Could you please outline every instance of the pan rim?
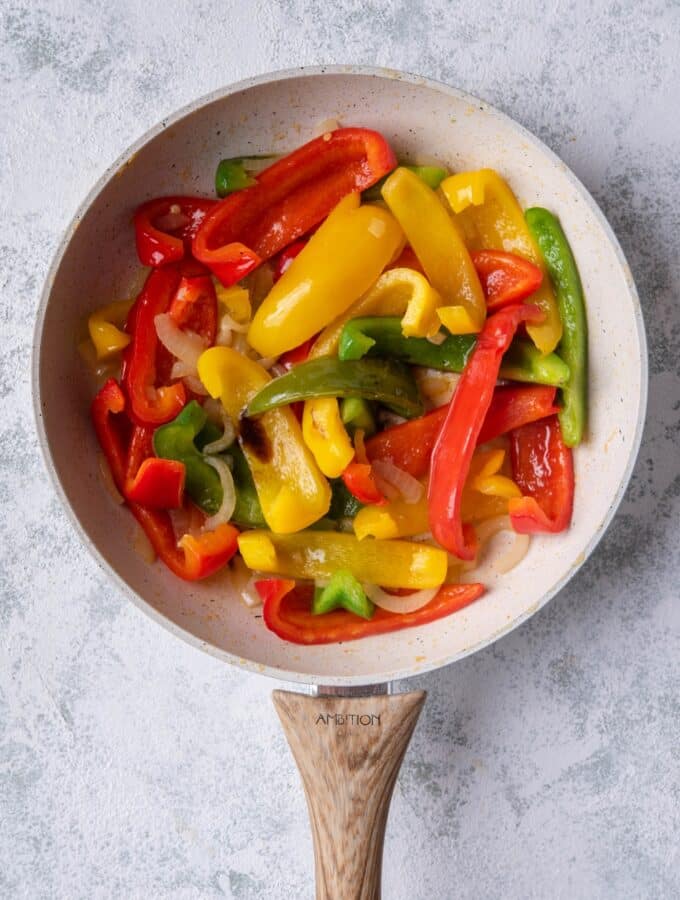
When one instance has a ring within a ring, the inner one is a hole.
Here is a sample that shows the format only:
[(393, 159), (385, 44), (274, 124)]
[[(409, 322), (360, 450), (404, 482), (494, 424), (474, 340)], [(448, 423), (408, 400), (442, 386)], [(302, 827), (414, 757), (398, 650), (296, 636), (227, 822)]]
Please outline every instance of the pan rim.
[[(639, 297), (632, 274), (618, 239), (601, 209), (588, 190), (567, 165), (546, 145), (525, 127), (491, 104), (466, 92), (434, 79), (389, 68), (354, 65), (320, 65), (282, 69), (244, 79), (211, 92), (183, 106), (173, 114), (163, 118), (132, 143), (101, 175), (79, 205), (57, 244), (42, 290), (33, 333), (31, 367), (31, 387), (33, 411), (42, 458), (53, 486), (77, 535), (99, 566), (137, 608), (177, 637), (221, 660), (248, 671), (281, 681), (300, 684), (350, 687), (391, 682), (435, 670), (459, 660), (486, 647), (515, 629), (546, 605), (574, 576), (596, 548), (620, 505), (630, 481), (642, 441), (648, 400), (648, 356), (646, 334)], [(535, 604), (492, 634), (456, 653), (375, 675), (316, 676), (249, 660), (206, 642), (173, 622), (140, 596), (108, 562), (85, 530), (72, 506), (52, 461), (49, 439), (43, 422), (40, 386), (40, 363), (46, 312), (55, 278), (79, 222), (117, 172), (131, 160), (137, 152), (166, 129), (201, 108), (237, 93), (260, 85), (302, 77), (317, 77), (335, 75), (368, 76), (421, 86), (474, 105), (493, 115), (537, 148), (552, 162), (563, 168), (565, 176), (582, 198), (602, 229), (613, 250), (624, 276), (633, 305), (640, 367), (640, 392), (636, 425), (623, 475), (605, 515), (575, 563)]]

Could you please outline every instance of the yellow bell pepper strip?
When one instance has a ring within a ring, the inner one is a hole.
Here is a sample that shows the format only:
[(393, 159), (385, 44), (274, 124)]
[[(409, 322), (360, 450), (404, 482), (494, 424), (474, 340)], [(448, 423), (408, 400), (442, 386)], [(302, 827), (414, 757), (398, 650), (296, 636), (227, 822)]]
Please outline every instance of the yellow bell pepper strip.
[[(372, 288), (346, 311), (322, 331), (309, 352), (310, 359), (337, 355), (341, 334), (346, 323), (356, 316), (375, 315), (402, 315), (401, 326), (403, 335), (433, 335), (439, 327), (436, 311), (442, 299), (421, 273), (407, 268), (399, 268), (383, 273)], [(340, 476), (352, 460), (354, 453), (335, 400), (328, 398), (315, 398), (306, 402), (303, 418), (303, 435), (323, 473), (332, 478)]]
[(395, 538), (408, 537), (429, 532), (428, 506), (426, 493), (422, 498), (415, 503), (408, 503), (400, 499), (394, 500), (380, 505), (374, 504), (364, 506), (357, 513), (353, 521), (353, 526), (356, 537), (360, 541), (370, 537), (387, 540)]
[(503, 473), (506, 453), (503, 449), (477, 451), (473, 457), (468, 477), (462, 494), (461, 507), (461, 517), (464, 522), (476, 522), (499, 515), (508, 514), (508, 500), (521, 497), (521, 491), (515, 482), (507, 475)]
[(121, 329), (135, 300), (125, 300), (111, 303), (99, 308), (88, 317), (88, 331), (96, 352), (96, 357), (98, 361), (110, 359), (127, 347), (131, 340), (130, 335), (121, 330)]
[(231, 420), (239, 422), (238, 440), (251, 470), (265, 520), (273, 532), (288, 533), (305, 528), (326, 514), (330, 505), (331, 489), (304, 444), (297, 419), (289, 408), (274, 409), (255, 419), (243, 417), (242, 413), (247, 404), (270, 379), (269, 374), (257, 363), (228, 347), (214, 347), (205, 351), (198, 359), (198, 375), (212, 397), (219, 398)]
[(249, 291), (245, 288), (237, 285), (227, 288), (225, 288), (217, 278), (213, 277), (212, 280), (219, 306), (234, 319), (237, 323), (242, 324), (249, 323), (251, 316), (251, 304)]
[(336, 532), (311, 531), (299, 534), (284, 535), (254, 530), (239, 535), (239, 549), (246, 564), (252, 570), (277, 574), (296, 579), (329, 579), (339, 569), (347, 569), (361, 582), (379, 584), (388, 588), (405, 588), (420, 589), (437, 587), (444, 582), (449, 561), (445, 551), (426, 544), (404, 541), (358, 540), (353, 535)]
[(305, 402), (302, 423), (302, 432), (305, 443), (312, 453), (321, 471), (329, 478), (338, 478), (351, 462), (354, 457), (354, 446), (341, 420), (337, 398), (318, 398)]
[(321, 225), (271, 290), (255, 314), (248, 333), (249, 343), (264, 357), (276, 356), (299, 345), (318, 332), (346, 309), (371, 286), (398, 249), (403, 239), (402, 232), (394, 218), (388, 211), (372, 205), (360, 206), (360, 194), (350, 194), (341, 201)]
[(440, 187), (456, 216), (456, 221), (461, 227), (470, 250), (503, 250), (526, 258), (543, 270), (543, 281), (539, 288), (531, 297), (531, 302), (539, 307), (545, 314), (544, 322), (526, 325), (529, 335), (542, 353), (547, 354), (556, 349), (562, 334), (562, 326), (557, 302), (552, 285), (539, 251), (526, 224), (522, 210), (510, 187), (498, 173), (490, 168), (476, 171), (459, 173), (444, 180)]
[(443, 299), (444, 306), (438, 310), (439, 318), (452, 334), (477, 333), (482, 327), (486, 313), (485, 299), (480, 281), (461, 234), (447, 211), (434, 192), (414, 173), (402, 167), (391, 174), (382, 189), (383, 198), (404, 231), (430, 282)]

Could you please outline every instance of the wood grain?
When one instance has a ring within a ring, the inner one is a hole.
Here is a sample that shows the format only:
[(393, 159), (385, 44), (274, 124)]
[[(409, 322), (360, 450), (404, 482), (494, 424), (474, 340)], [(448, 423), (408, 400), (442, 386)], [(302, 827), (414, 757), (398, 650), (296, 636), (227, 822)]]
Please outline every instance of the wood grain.
[(314, 844), (317, 900), (379, 900), (383, 844), (391, 796), (403, 758), (426, 696), (423, 690), (406, 694), (359, 697), (314, 697), (275, 690), (273, 700), (301, 775), (307, 800)]

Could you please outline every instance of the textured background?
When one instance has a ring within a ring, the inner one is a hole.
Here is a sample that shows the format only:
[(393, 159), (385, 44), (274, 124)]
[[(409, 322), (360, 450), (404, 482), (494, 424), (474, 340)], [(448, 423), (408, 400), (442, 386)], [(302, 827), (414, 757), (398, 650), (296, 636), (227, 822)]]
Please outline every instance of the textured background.
[(651, 343), (650, 415), (633, 481), (619, 514), (593, 557), (564, 591), (522, 628), (476, 656), (417, 681), (430, 695), (395, 793), (386, 848), (386, 898), (667, 898), (680, 896), (680, 680), (679, 547), (680, 267), (678, 260), (680, 5), (670, 2), (504, 4), (335, 2), (324, 12), (306, 0), (267, 3), (74, 0), (54, 3), (2, 0), (0, 7), (1, 362), (0, 649), (0, 896), (11, 898), (311, 898), (311, 847), (302, 793), (269, 699), (271, 683), (227, 667), (172, 638), (125, 601), (79, 545), (48, 483), (38, 454), (30, 409), (29, 366), (33, 321), (43, 278), (60, 234), (91, 184), (129, 143), (164, 115), (205, 92), (248, 75), (299, 64), (354, 62), (402, 68), (444, 80), (495, 103), (544, 139), (590, 188), (617, 231), (637, 279)]

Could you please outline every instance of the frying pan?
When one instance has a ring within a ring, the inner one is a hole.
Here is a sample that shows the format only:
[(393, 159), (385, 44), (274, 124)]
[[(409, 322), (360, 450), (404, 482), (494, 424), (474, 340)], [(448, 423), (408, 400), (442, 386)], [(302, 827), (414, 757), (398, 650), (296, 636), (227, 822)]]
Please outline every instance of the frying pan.
[[(147, 615), (182, 638), (225, 661), (274, 678), (307, 686), (307, 693), (276, 691), (274, 700), (303, 779), (314, 837), (317, 898), (378, 898), (384, 833), (393, 786), (425, 693), (390, 694), (389, 683), (451, 663), (487, 645), (520, 624), (556, 594), (591, 553), (614, 515), (629, 479), (641, 438), (647, 390), (647, 358), (643, 322), (633, 280), (615, 236), (590, 195), (563, 163), (532, 135), (488, 104), (447, 86), (399, 72), (355, 67), (324, 67), (285, 71), (244, 81), (198, 100), (150, 130), (107, 171), (83, 203), (62, 240), (47, 279), (38, 316), (33, 357), (34, 401), (39, 433), (49, 472), (80, 536), (109, 575)], [(587, 296), (590, 337), (591, 416), (588, 440), (575, 453), (577, 478), (573, 526), (560, 537), (536, 537), (522, 564), (499, 580), (487, 578), (488, 594), (456, 615), (419, 628), (341, 645), (303, 648), (281, 641), (265, 628), (257, 612), (243, 607), (225, 578), (190, 585), (179, 581), (160, 564), (150, 565), (133, 551), (133, 518), (108, 498), (99, 471), (98, 452), (88, 413), (92, 392), (75, 347), (83, 317), (96, 306), (128, 295), (140, 272), (131, 234), (131, 211), (145, 199), (164, 194), (212, 194), (215, 164), (222, 157), (288, 151), (312, 137), (322, 119), (376, 128), (388, 138), (399, 157), (422, 163), (437, 159), (454, 171), (492, 166), (508, 177), (523, 206), (545, 204), (559, 215), (574, 250)]]

